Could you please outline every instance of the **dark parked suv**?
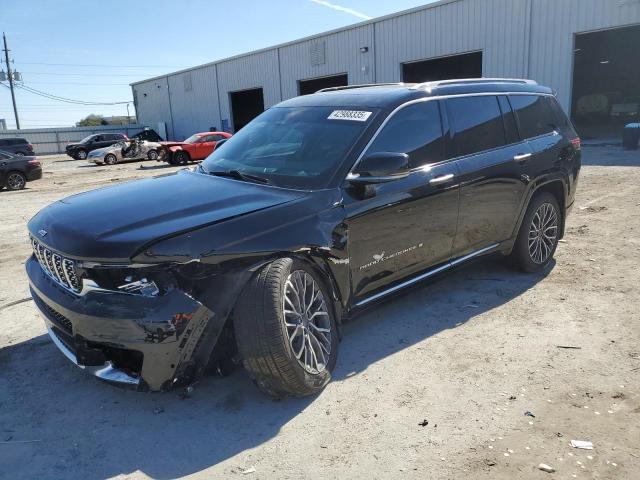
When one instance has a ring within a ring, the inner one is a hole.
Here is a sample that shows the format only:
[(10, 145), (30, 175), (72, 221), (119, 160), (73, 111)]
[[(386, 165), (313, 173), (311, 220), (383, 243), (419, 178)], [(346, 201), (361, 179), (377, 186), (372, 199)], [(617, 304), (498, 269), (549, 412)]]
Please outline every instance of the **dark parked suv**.
[(19, 156), (33, 156), (34, 152), (33, 145), (29, 143), (26, 139), (17, 137), (15, 138), (0, 138), (0, 150)]
[(566, 216), (573, 203), (580, 166), (580, 141), (550, 89), (525, 80), (481, 79), (429, 83), (339, 87), (284, 101), (257, 117), (194, 169), (79, 194), (53, 204), (39, 212), (28, 225), (34, 252), (26, 264), (32, 296), (43, 315), (52, 340), (70, 360), (101, 379), (157, 391), (192, 381), (208, 367), (223, 369), (230, 358), (241, 359), (250, 376), (263, 391), (274, 396), (314, 394), (324, 387), (336, 362), (341, 319), (400, 290), (486, 254), (502, 254), (527, 273), (545, 268), (550, 262), (564, 230)]
[(127, 139), (126, 135), (119, 133), (104, 133), (102, 134), (94, 134), (88, 136), (77, 143), (71, 143), (66, 146), (66, 154), (75, 159), (87, 159), (88, 152), (109, 146)]

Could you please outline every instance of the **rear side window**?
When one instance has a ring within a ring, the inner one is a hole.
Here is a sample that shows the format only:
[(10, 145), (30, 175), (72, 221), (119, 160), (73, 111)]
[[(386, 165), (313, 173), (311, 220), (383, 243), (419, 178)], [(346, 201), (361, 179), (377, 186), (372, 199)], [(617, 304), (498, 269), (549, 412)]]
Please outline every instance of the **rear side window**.
[(452, 150), (448, 156), (455, 157), (467, 155), (492, 149), (505, 145), (506, 141), (502, 117), (497, 98), (493, 96), (478, 96), (476, 97), (465, 97), (453, 98), (446, 101), (449, 118), (453, 133), (453, 141)]
[(518, 143), (520, 139), (517, 128), (515, 117), (513, 113), (512, 109), (506, 96), (502, 95), (497, 97), (502, 112), (505, 132), (507, 144)]
[(509, 98), (512, 106), (517, 118), (520, 132), (523, 138), (530, 138), (550, 133), (556, 129), (557, 123), (550, 105), (545, 96), (531, 95), (511, 95)]
[(554, 114), (558, 126), (562, 128), (566, 128), (571, 126), (566, 114), (562, 109), (555, 97), (546, 97), (550, 107)]
[(414, 168), (442, 161), (444, 156), (444, 144), (442, 126), (438, 101), (428, 101), (413, 104), (399, 110), (396, 114), (392, 116), (367, 151), (367, 153), (386, 152), (408, 153), (410, 167)]

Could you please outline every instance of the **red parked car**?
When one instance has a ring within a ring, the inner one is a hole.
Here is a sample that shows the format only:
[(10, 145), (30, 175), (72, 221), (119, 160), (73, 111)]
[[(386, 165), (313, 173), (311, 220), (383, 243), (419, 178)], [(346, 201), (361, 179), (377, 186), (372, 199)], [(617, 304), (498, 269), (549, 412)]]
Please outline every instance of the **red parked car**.
[(158, 142), (166, 148), (165, 154), (160, 156), (160, 160), (164, 160), (174, 165), (185, 164), (191, 161), (202, 160), (212, 153), (218, 141), (229, 138), (233, 135), (225, 132), (204, 132), (195, 134), (181, 142), (174, 142), (170, 141), (164, 142)]

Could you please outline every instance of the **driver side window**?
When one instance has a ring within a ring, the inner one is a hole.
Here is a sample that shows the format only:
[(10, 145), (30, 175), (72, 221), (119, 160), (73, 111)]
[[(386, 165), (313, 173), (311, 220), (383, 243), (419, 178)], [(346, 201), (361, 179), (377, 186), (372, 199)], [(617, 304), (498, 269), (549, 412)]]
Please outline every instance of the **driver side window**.
[(444, 159), (444, 142), (439, 102), (433, 101), (420, 102), (404, 107), (391, 117), (369, 148), (367, 154), (383, 152), (405, 153), (409, 155), (409, 165), (411, 169), (439, 162)]

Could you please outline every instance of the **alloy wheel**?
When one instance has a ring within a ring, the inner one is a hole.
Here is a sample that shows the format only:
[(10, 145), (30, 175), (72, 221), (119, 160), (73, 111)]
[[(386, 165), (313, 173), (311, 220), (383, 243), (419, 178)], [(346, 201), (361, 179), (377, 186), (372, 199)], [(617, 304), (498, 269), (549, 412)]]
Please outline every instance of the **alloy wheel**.
[(10, 190), (19, 190), (25, 187), (25, 179), (21, 174), (17, 173), (13, 173), (8, 176), (7, 181), (7, 185)]
[(87, 152), (83, 151), (85, 150), (81, 150), (77, 152), (77, 157), (79, 160), (83, 160), (87, 158)]
[(327, 367), (331, 351), (331, 320), (322, 290), (310, 274), (302, 270), (295, 270), (286, 279), (283, 303), (284, 321), (287, 331), (289, 342), (293, 352), (300, 365), (309, 373), (316, 374), (323, 372)]
[(528, 240), (529, 253), (532, 261), (537, 264), (543, 264), (548, 260), (552, 253), (558, 238), (558, 215), (554, 206), (550, 203), (543, 203), (536, 211), (532, 219), (529, 231)]

